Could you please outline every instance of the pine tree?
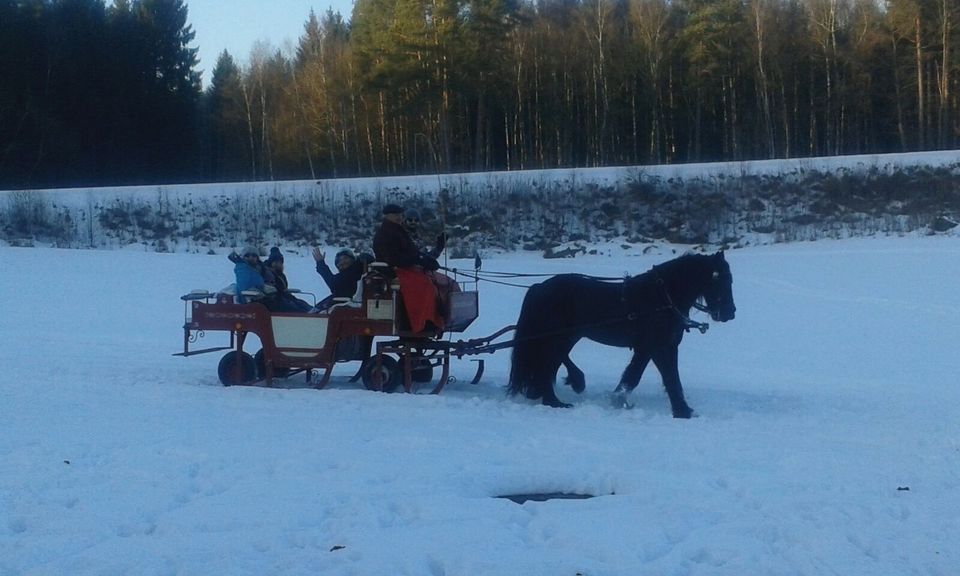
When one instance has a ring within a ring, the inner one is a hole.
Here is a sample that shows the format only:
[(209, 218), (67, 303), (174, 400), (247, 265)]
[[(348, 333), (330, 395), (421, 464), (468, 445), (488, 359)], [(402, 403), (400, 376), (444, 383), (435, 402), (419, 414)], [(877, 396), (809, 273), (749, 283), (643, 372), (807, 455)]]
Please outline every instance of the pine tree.
[(219, 55), (211, 76), (211, 84), (205, 95), (207, 119), (205, 123), (209, 132), (209, 165), (210, 177), (216, 181), (229, 181), (242, 179), (248, 174), (249, 158), (249, 148), (246, 143), (246, 125), (241, 83), (241, 72), (231, 55), (225, 50)]
[(200, 74), (194, 69), (198, 62), (197, 49), (189, 46), (195, 35), (187, 21), (188, 10), (183, 0), (141, 0), (133, 4), (142, 41), (141, 65), (145, 68), (139, 71), (145, 75), (144, 103), (150, 108), (151, 115), (143, 119), (143, 129), (147, 131), (146, 140), (153, 151), (152, 163), (144, 170), (153, 178), (179, 180), (197, 176), (200, 164), (197, 152), (197, 116), (200, 92)]

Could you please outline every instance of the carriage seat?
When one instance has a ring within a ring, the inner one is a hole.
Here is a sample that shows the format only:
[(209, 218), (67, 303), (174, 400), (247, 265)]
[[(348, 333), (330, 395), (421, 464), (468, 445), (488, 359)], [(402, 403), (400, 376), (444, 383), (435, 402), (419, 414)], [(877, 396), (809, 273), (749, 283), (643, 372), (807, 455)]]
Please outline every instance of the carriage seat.
[[(249, 301), (253, 301), (261, 299), (266, 296), (266, 291), (262, 291), (258, 289), (251, 289), (242, 291), (242, 295), (246, 297)], [(234, 303), (237, 303), (237, 295), (236, 284), (234, 283), (218, 291), (217, 296), (229, 296), (233, 298)], [(265, 288), (273, 288), (269, 286), (265, 286)]]
[(203, 300), (208, 300), (216, 296), (216, 294), (212, 293), (207, 290), (199, 289), (195, 289), (186, 294), (179, 298), (184, 301)]
[(368, 264), (367, 267), (367, 273), (381, 276), (388, 279), (392, 279), (395, 278), (394, 267), (385, 262), (376, 261)]
[(336, 297), (332, 299), (333, 304), (327, 309), (331, 311), (337, 308), (362, 308), (362, 303), (354, 298), (348, 297)]
[[(400, 288), (400, 283), (394, 271), (394, 267), (385, 262), (375, 261), (367, 265), (367, 274), (376, 277), (382, 278), (386, 281), (384, 286), (389, 288), (395, 292), (399, 292)], [(361, 278), (361, 285), (358, 290), (358, 293), (362, 293), (362, 284), (363, 280)]]

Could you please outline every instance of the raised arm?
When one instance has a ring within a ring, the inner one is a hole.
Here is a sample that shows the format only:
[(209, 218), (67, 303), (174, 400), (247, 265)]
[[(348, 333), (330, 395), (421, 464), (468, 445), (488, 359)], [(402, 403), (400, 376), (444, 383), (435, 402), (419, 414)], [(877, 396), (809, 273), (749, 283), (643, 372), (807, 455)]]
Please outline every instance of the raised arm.
[(325, 253), (320, 250), (319, 248), (315, 247), (312, 252), (314, 258), (316, 262), (316, 270), (321, 276), (332, 293), (334, 291), (335, 279), (334, 275), (332, 271), (325, 261)]

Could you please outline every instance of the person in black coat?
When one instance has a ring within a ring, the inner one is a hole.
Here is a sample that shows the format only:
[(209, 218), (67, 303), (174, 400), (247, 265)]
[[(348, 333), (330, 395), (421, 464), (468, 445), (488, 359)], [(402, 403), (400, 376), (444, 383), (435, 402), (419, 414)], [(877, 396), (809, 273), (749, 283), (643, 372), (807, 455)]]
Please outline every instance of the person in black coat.
[(395, 204), (388, 204), (383, 209), (383, 221), (374, 236), (373, 243), (374, 254), (377, 260), (398, 268), (407, 268), (418, 266), (427, 271), (434, 271), (439, 268), (439, 264), (435, 258), (421, 252), (417, 244), (404, 226), (403, 208)]
[(364, 272), (364, 262), (358, 258), (349, 250), (342, 250), (337, 252), (334, 261), (338, 273), (334, 273), (325, 261), (325, 253), (315, 246), (313, 250), (313, 256), (316, 262), (317, 273), (321, 275), (331, 292), (331, 297), (353, 297), (357, 290), (357, 285)]
[(308, 311), (312, 308), (310, 304), (298, 298), (289, 292), (289, 284), (284, 272), (284, 257), (278, 247), (272, 247), (265, 264), (272, 274), (273, 278), (271, 283), (276, 289), (274, 311), (285, 312), (304, 312)]
[(404, 209), (397, 204), (388, 204), (383, 209), (383, 220), (374, 237), (373, 246), (376, 259), (393, 266), (400, 280), (410, 328), (414, 332), (437, 330), (442, 331), (445, 323), (444, 314), (448, 306), (449, 293), (459, 291), (459, 287), (454, 280), (438, 272), (439, 264), (436, 258), (421, 251), (416, 241), (405, 226)]

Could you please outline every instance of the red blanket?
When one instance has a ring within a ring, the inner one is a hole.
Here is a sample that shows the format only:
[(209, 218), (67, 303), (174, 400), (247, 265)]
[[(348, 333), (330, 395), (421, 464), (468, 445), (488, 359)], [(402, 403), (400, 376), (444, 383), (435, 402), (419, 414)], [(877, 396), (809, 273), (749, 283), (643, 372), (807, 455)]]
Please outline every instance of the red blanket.
[(439, 309), (437, 288), (431, 279), (424, 273), (418, 270), (409, 268), (396, 268), (396, 274), (400, 282), (400, 289), (410, 324), (411, 332), (423, 332), (429, 320), (439, 330), (444, 329), (444, 321)]

